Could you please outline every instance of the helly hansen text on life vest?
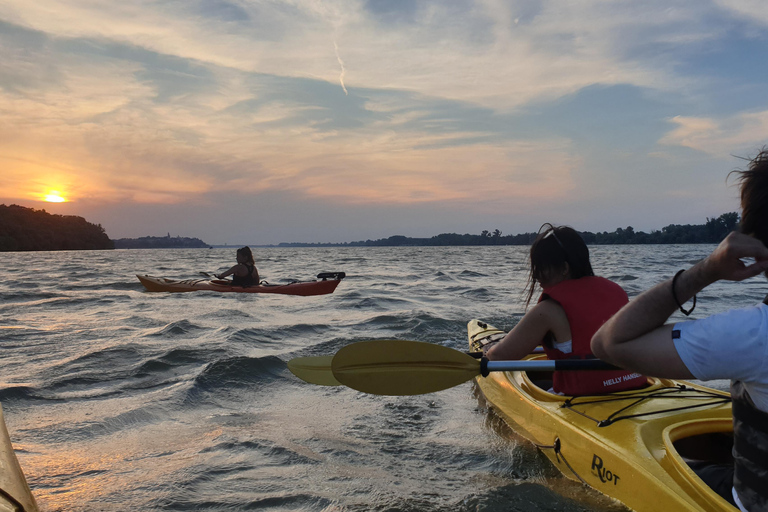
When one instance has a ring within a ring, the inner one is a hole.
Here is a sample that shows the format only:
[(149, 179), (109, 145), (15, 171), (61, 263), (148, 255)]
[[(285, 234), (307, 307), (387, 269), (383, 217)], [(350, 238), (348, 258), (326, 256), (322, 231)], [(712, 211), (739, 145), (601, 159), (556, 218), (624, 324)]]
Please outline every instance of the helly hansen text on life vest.
[(607, 387), (618, 384), (625, 381), (631, 380), (635, 378), (642, 376), (637, 373), (631, 373), (624, 376), (606, 380), (603, 381), (603, 386)]

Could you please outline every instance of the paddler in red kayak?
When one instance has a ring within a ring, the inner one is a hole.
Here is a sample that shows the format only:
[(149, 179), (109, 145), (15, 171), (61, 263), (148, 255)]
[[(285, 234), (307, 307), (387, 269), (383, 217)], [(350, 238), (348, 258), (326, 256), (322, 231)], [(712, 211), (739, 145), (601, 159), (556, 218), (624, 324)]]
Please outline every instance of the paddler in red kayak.
[[(666, 323), (670, 315), (678, 309), (688, 317), (696, 305), (695, 295), (709, 285), (721, 280), (740, 281), (768, 271), (768, 150), (763, 150), (751, 161), (747, 171), (739, 172), (742, 215), (739, 233), (733, 232), (707, 257), (690, 268), (679, 271), (674, 277), (639, 295), (601, 328), (592, 340), (592, 348), (600, 358), (619, 366), (661, 377), (699, 380), (730, 379), (734, 427), (733, 464), (695, 468), (700, 477), (719, 494), (745, 512), (768, 511), (768, 297), (760, 304), (690, 321)], [(692, 298), (692, 306), (686, 309), (683, 305)]]
[[(536, 305), (528, 310), (516, 326), (500, 341), (487, 350), (486, 355), (490, 360), (517, 360), (531, 353), (538, 345), (542, 345), (549, 359), (594, 359), (590, 346), (592, 336), (602, 324), (628, 302), (627, 294), (620, 286), (604, 278), (595, 276), (589, 258), (589, 249), (577, 231), (569, 227), (556, 227), (544, 223), (530, 250), (530, 271), (528, 285), (527, 309), (539, 284), (543, 290)], [(600, 394), (638, 388), (647, 385), (647, 379), (639, 373), (620, 371), (555, 371), (553, 377), (553, 392), (569, 395)]]
[(223, 279), (232, 274), (232, 285), (244, 287), (251, 286), (259, 284), (259, 276), (251, 250), (247, 245), (237, 250), (236, 255), (237, 264), (232, 267), (228, 270), (215, 276), (219, 279)]

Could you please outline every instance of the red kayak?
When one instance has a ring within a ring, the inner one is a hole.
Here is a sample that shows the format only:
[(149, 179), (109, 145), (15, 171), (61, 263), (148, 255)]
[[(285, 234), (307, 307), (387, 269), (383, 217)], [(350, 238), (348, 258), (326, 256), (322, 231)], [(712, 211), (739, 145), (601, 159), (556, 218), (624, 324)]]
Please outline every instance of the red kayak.
[(316, 281), (296, 281), (285, 284), (269, 284), (264, 281), (258, 285), (242, 287), (232, 285), (231, 281), (216, 279), (198, 279), (180, 280), (144, 275), (136, 275), (149, 292), (179, 292), (208, 291), (242, 293), (268, 293), (307, 296), (332, 294), (345, 276), (345, 272), (330, 272), (318, 274)]

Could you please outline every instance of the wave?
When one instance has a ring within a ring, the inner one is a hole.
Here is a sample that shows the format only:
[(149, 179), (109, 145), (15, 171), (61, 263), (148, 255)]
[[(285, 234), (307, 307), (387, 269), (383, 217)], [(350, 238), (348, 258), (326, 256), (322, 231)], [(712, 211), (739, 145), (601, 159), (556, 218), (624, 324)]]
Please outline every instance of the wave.
[(286, 447), (266, 440), (238, 440), (232, 439), (218, 442), (215, 445), (204, 448), (200, 453), (221, 453), (229, 457), (233, 453), (256, 452), (260, 458), (269, 460), (269, 465), (281, 466), (285, 466), (297, 464), (315, 464), (319, 460)]
[[(347, 506), (339, 507), (336, 500), (304, 493), (293, 494), (276, 484), (274, 489), (254, 488), (251, 478), (244, 476), (237, 478), (233, 475), (223, 482), (214, 477), (217, 473), (201, 470), (199, 475), (184, 480), (172, 486), (172, 488), (162, 493), (163, 497), (157, 500), (157, 509), (162, 510), (267, 510), (283, 511), (288, 510), (299, 512), (349, 510)], [(227, 487), (226, 497), (222, 495), (221, 487)], [(264, 497), (254, 497), (262, 494)], [(368, 510), (364, 507), (360, 510)]]
[(84, 400), (118, 395), (133, 394), (137, 391), (167, 387), (183, 382), (191, 382), (206, 362), (215, 354), (224, 351), (213, 349), (189, 349), (175, 348), (157, 356), (150, 356), (138, 346), (125, 346), (96, 351), (46, 370), (48, 376), (37, 394), (49, 399)]
[(51, 292), (5, 292), (0, 295), (0, 303), (15, 303), (22, 302), (28, 306), (42, 304), (49, 300), (62, 298), (62, 294)]
[(187, 335), (193, 332), (198, 332), (206, 329), (193, 323), (185, 319), (179, 321), (168, 323), (160, 329), (154, 332), (144, 335), (147, 337), (177, 337)]
[(382, 311), (388, 311), (394, 306), (401, 306), (411, 304), (409, 300), (400, 298), (378, 297), (365, 297), (354, 303), (350, 303), (348, 307), (355, 309), (374, 309)]
[(72, 284), (62, 285), (60, 289), (71, 291), (83, 290), (86, 291), (93, 291), (97, 289), (100, 291), (107, 290), (124, 290), (128, 291), (143, 290), (146, 288), (137, 280), (132, 280), (130, 281), (99, 281), (97, 286), (92, 282), (88, 282), (81, 284)]
[(393, 314), (379, 315), (360, 322), (358, 329), (359, 333), (369, 333), (380, 338), (383, 330), (388, 336), (393, 336), (426, 340), (428, 336), (432, 341), (454, 336), (458, 332), (464, 332), (466, 328), (465, 319), (457, 320), (440, 316), (424, 311), (417, 310)]
[(468, 270), (463, 270), (459, 275), (463, 277), (488, 277), (487, 274), (482, 273), (480, 272)]
[[(44, 436), (51, 442), (60, 446), (77, 441), (92, 443), (94, 439), (113, 436), (113, 434), (132, 430), (145, 425), (156, 424), (166, 418), (167, 412), (161, 407), (141, 405), (138, 408), (124, 411), (114, 415), (103, 414), (97, 419), (88, 418), (77, 421), (70, 419), (61, 423), (53, 423), (42, 426), (35, 429), (35, 435)], [(114, 410), (109, 408), (108, 412)]]
[(159, 357), (153, 358), (139, 365), (133, 372), (131, 377), (136, 378), (142, 378), (153, 375), (165, 373), (183, 366), (196, 365), (204, 364), (210, 358), (212, 351), (207, 349), (173, 349)]
[(22, 401), (29, 400), (45, 400), (49, 399), (41, 395), (38, 388), (27, 386), (12, 386), (6, 388), (0, 389), (0, 403), (5, 402), (10, 402), (16, 400)]
[(247, 388), (255, 385), (269, 383), (284, 378), (287, 370), (286, 363), (276, 356), (254, 357), (240, 356), (222, 359), (208, 364), (204, 369), (194, 380), (192, 394), (196, 391), (203, 391), (210, 392), (223, 389)]
[(478, 288), (475, 288), (461, 292), (461, 295), (466, 298), (479, 301), (484, 301), (497, 298), (498, 294), (487, 288), (482, 287)]

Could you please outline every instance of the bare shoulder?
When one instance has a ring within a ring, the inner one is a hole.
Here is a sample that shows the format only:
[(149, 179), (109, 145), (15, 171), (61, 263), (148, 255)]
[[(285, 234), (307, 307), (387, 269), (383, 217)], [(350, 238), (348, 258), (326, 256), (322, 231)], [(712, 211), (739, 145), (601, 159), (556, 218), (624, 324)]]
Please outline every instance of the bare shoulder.
[(567, 317), (565, 311), (560, 304), (553, 300), (543, 300), (531, 309), (529, 313), (534, 313), (555, 322), (560, 321), (567, 321)]

